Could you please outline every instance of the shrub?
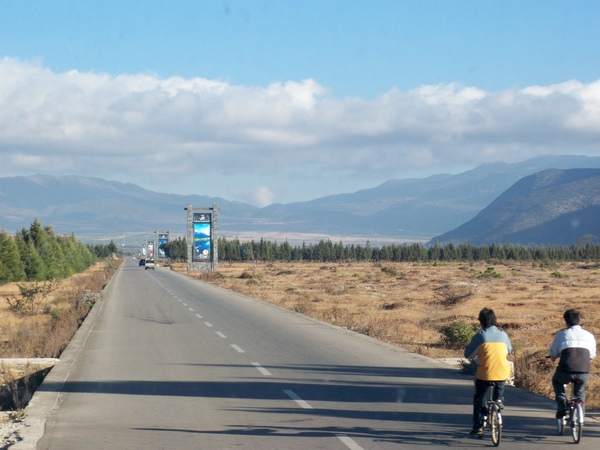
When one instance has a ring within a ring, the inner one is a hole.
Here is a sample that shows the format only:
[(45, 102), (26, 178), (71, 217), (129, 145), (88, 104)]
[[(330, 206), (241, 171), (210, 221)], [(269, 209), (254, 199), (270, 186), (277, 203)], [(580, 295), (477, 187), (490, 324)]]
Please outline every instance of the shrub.
[(471, 286), (465, 285), (455, 285), (451, 286), (447, 286), (441, 290), (441, 301), (443, 305), (448, 306), (453, 306), (470, 297), (473, 296), (473, 291)]
[(480, 273), (479, 278), (502, 278), (501, 274), (497, 273), (494, 268), (495, 267), (488, 267), (484, 272)]
[(39, 312), (40, 308), (52, 291), (56, 289), (60, 283), (60, 280), (52, 279), (42, 283), (36, 282), (29, 284), (17, 284), (20, 293), (20, 297), (15, 296), (7, 297), (5, 299), (8, 305), (8, 310), (19, 315), (35, 315)]
[(387, 266), (386, 267), (382, 267), (381, 270), (382, 272), (394, 277), (395, 277), (399, 274), (398, 273), (395, 267)]
[(468, 375), (475, 375), (475, 374), (477, 370), (478, 364), (476, 360), (471, 360), (461, 359), (459, 362), (459, 368), (461, 373)]
[(442, 328), (443, 340), (444, 345), (451, 348), (462, 348), (466, 346), (478, 329), (478, 327), (465, 321), (466, 320), (459, 319)]

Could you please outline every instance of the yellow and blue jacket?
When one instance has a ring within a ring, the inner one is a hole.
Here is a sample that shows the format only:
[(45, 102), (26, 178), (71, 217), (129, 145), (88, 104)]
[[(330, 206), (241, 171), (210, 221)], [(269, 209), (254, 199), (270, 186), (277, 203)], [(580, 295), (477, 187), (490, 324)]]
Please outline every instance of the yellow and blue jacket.
[(510, 367), (506, 357), (512, 350), (511, 342), (506, 332), (500, 330), (495, 326), (491, 326), (480, 331), (474, 335), (464, 352), (464, 356), (469, 359), (478, 358), (478, 366), (476, 374), (476, 379), (487, 381), (502, 381), (508, 379), (510, 375)]

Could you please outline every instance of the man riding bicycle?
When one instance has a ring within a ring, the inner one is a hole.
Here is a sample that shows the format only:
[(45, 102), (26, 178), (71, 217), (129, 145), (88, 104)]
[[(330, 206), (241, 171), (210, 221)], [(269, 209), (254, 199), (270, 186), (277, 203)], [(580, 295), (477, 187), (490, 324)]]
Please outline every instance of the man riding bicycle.
[(478, 365), (475, 380), (475, 392), (473, 402), (473, 428), (469, 434), (478, 437), (483, 435), (483, 419), (486, 409), (486, 396), (488, 388), (493, 389), (488, 383), (497, 382), (496, 387), (493, 393), (493, 400), (503, 407), (505, 384), (510, 375), (510, 366), (507, 360), (507, 356), (512, 350), (511, 342), (506, 332), (498, 329), (496, 316), (493, 310), (484, 307), (479, 314), (479, 320), (482, 330), (474, 335), (464, 352), (464, 356), (469, 359), (478, 358)]
[(580, 326), (581, 319), (579, 311), (570, 308), (563, 315), (567, 328), (560, 331), (555, 337), (550, 349), (550, 356), (553, 362), (560, 357), (558, 366), (552, 379), (552, 383), (557, 404), (556, 419), (566, 416), (567, 406), (567, 399), (564, 385), (568, 382), (573, 382), (573, 398), (581, 402), (585, 402), (585, 385), (588, 379), (591, 368), (590, 360), (596, 356), (596, 342), (594, 336)]

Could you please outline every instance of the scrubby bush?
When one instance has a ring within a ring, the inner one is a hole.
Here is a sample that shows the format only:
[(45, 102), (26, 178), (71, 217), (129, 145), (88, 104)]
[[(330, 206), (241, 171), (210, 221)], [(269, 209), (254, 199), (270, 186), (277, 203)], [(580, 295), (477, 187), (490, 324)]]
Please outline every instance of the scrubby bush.
[(494, 268), (495, 267), (488, 267), (484, 272), (480, 273), (479, 278), (502, 278), (501, 274), (497, 273)]
[(443, 340), (444, 345), (450, 348), (462, 348), (466, 346), (477, 331), (478, 329), (477, 325), (471, 324), (461, 319), (459, 319), (442, 328)]

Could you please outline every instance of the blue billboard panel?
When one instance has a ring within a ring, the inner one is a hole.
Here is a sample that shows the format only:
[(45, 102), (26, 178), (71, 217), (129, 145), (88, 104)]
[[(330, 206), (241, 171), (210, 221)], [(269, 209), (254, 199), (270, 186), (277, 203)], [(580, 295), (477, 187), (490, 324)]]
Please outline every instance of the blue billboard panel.
[(167, 243), (168, 241), (168, 234), (159, 234), (158, 237), (158, 249), (159, 257), (164, 258), (166, 255), (164, 249), (161, 248), (162, 245)]
[(211, 248), (211, 226), (210, 222), (195, 222), (193, 225), (194, 242), (193, 243), (193, 261), (203, 261), (201, 262), (211, 261), (211, 257), (212, 253)]

